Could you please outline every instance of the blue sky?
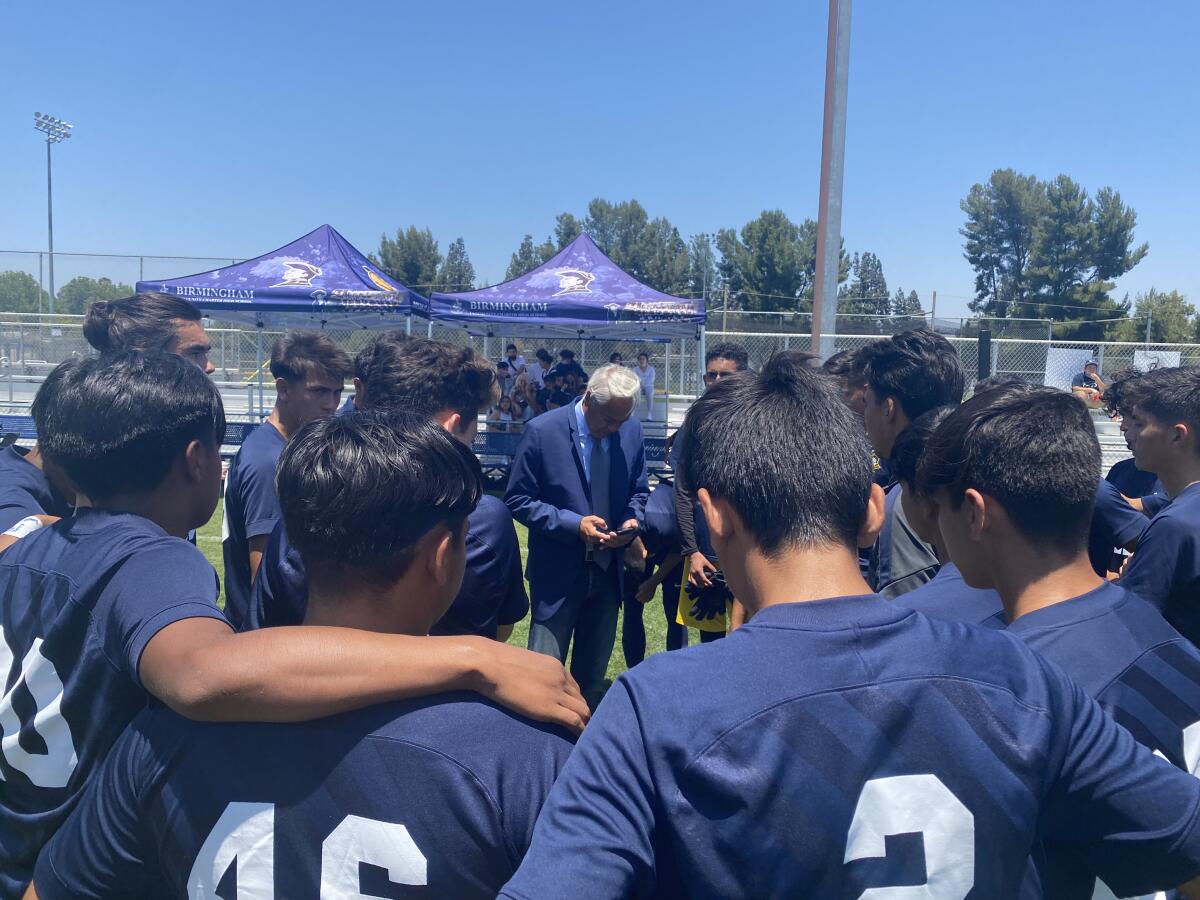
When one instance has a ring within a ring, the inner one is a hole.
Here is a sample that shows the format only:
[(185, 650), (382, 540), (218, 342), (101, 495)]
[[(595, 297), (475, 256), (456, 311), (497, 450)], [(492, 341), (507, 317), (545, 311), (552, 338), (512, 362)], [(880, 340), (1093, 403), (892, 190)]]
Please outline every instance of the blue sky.
[[(44, 146), (30, 125), (35, 109), (75, 123), (75, 137), (55, 150), (56, 246), (59, 250), (188, 255), (257, 256), (326, 221), (367, 252), (398, 226), (429, 226), (444, 247), (461, 234), (480, 277), (497, 282), (523, 233), (546, 236), (559, 210), (583, 211), (590, 197), (635, 198), (688, 234), (741, 225), (765, 208), (781, 207), (796, 220), (816, 215), (827, 7), (825, 2), (484, 2), (123, 2), (7, 4), (0, 49), (0, 250), (45, 247)], [(891, 286), (939, 293), (939, 315), (963, 313), (974, 277), (962, 254), (960, 198), (998, 166), (1049, 177), (1066, 172), (1091, 190), (1111, 184), (1139, 214), (1137, 237), (1151, 244), (1149, 257), (1119, 283), (1118, 292), (1177, 288), (1200, 304), (1200, 164), (1200, 59), (1195, 51), (1200, 5), (1192, 1), (857, 0), (854, 10), (843, 230), (848, 248), (877, 252)]]

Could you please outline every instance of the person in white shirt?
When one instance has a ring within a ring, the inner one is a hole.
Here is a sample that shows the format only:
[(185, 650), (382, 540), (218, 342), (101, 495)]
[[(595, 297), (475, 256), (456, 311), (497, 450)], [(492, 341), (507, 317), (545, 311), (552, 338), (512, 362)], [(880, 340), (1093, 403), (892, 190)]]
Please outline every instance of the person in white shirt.
[(656, 373), (654, 367), (649, 364), (648, 353), (640, 352), (637, 358), (637, 365), (634, 370), (640, 382), (640, 389), (642, 400), (642, 407), (645, 411), (644, 416), (647, 420), (653, 420), (654, 416), (653, 401), (654, 397)]
[(539, 389), (545, 387), (545, 378), (553, 363), (553, 359), (549, 352), (544, 348), (540, 348), (535, 352), (536, 364), (531, 366), (527, 366), (526, 371), (530, 378)]
[(512, 343), (507, 345), (505, 352), (506, 353), (505, 360), (507, 362), (511, 375), (516, 376), (526, 370), (526, 359), (520, 354), (516, 345)]

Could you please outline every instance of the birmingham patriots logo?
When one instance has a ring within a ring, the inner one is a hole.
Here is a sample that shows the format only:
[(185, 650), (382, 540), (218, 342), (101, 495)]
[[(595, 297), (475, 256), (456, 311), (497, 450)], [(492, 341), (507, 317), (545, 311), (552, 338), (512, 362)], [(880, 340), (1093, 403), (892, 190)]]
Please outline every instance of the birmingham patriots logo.
[(284, 280), (270, 287), (311, 287), (313, 279), (319, 277), (322, 273), (321, 267), (302, 261), (285, 261), (282, 277)]
[(561, 296), (570, 294), (591, 293), (589, 286), (595, 277), (592, 273), (576, 269), (562, 269), (557, 272), (560, 290), (552, 296)]

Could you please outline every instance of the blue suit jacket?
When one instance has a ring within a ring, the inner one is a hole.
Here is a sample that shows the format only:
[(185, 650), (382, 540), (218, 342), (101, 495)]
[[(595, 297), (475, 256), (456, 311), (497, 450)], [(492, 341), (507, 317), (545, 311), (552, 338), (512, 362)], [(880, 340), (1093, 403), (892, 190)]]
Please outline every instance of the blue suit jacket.
[[(592, 511), (590, 490), (578, 449), (576, 412), (573, 403), (529, 420), (513, 460), (505, 502), (515, 518), (529, 528), (527, 578), (530, 584), (533, 620), (542, 621), (555, 613), (574, 586), (585, 561), (585, 545), (579, 533), (579, 522)], [(610, 439), (611, 476), (609, 509), (620, 512), (609, 525), (614, 528), (632, 517), (642, 523), (645, 503), (649, 493), (642, 428), (636, 416), (631, 416)], [(623, 554), (617, 554), (617, 576), (622, 572)]]

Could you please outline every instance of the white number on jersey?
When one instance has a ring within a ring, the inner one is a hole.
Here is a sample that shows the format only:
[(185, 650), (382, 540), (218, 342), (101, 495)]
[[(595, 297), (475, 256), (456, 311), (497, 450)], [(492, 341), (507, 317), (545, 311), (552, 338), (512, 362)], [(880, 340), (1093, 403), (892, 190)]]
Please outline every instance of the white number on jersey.
[[(219, 900), (215, 889), (231, 866), (236, 866), (237, 900), (271, 900), (274, 896), (274, 804), (231, 802), (227, 807), (205, 841), (193, 865), (188, 882), (188, 896), (194, 900)], [(360, 892), (360, 863), (385, 868), (394, 884), (426, 885), (428, 880), (426, 859), (403, 825), (372, 820), (356, 816), (347, 816), (322, 843), (320, 900), (356, 900), (367, 896)]]
[(844, 861), (885, 857), (885, 836), (918, 832), (923, 836), (927, 881), (924, 885), (868, 888), (858, 900), (963, 900), (974, 886), (974, 816), (938, 778), (929, 773), (873, 779), (865, 784), (859, 798), (849, 830)]
[[(43, 641), (37, 638), (21, 662), (20, 672), (11, 689), (0, 698), (0, 751), (10, 766), (26, 775), (34, 786), (46, 788), (65, 788), (78, 763), (73, 737), (68, 724), (61, 714), (63, 684), (54, 666), (41, 652)], [(24, 749), (19, 742), (21, 723), (13, 707), (13, 695), (24, 684), (37, 707), (31, 725), (48, 749), (45, 754), (33, 754)], [(0, 627), (0, 672), (5, 678), (11, 672), (14, 656)], [(5, 780), (0, 772), (0, 781)]]

